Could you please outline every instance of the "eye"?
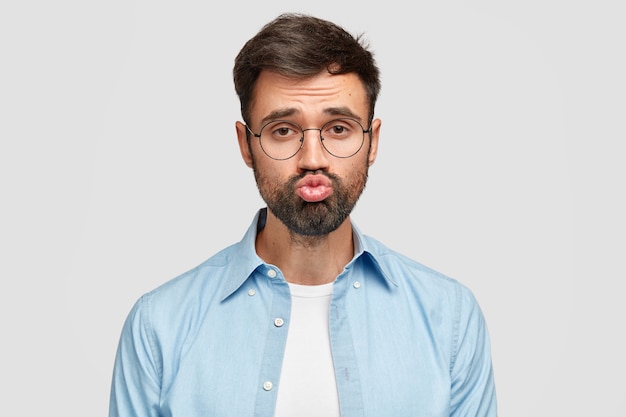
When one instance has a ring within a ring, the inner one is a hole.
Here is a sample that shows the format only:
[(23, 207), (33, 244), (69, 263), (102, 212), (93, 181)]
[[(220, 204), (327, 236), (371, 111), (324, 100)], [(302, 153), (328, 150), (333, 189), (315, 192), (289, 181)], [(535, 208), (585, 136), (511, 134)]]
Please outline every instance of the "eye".
[(349, 120), (342, 119), (338, 119), (329, 122), (324, 126), (323, 131), (323, 136), (328, 139), (345, 139), (350, 137), (356, 132), (355, 123)]
[(278, 136), (288, 136), (291, 134), (293, 134), (293, 130), (287, 127), (280, 127), (274, 130), (274, 134)]
[(272, 140), (276, 140), (285, 141), (294, 139), (298, 139), (302, 136), (301, 131), (299, 127), (291, 123), (282, 121), (275, 121), (277, 122), (272, 122), (265, 127), (262, 135), (271, 137)]
[(344, 133), (346, 129), (345, 126), (339, 125), (334, 125), (336, 126), (332, 126), (332, 132), (335, 134), (340, 134)]

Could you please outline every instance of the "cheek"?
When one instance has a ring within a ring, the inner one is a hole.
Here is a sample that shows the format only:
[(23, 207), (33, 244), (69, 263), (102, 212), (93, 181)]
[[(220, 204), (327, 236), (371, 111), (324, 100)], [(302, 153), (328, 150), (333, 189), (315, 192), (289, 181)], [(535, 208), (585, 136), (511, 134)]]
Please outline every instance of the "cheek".
[(359, 159), (359, 161), (354, 161), (344, 170), (344, 174), (340, 176), (343, 180), (345, 185), (351, 189), (361, 188), (365, 180), (365, 176), (368, 168), (365, 159)]
[(295, 175), (295, 172), (291, 166), (287, 161), (276, 161), (270, 160), (263, 155), (262, 157), (254, 157), (255, 177), (257, 178), (257, 182), (261, 181), (266, 186), (278, 186), (287, 182), (291, 176)]

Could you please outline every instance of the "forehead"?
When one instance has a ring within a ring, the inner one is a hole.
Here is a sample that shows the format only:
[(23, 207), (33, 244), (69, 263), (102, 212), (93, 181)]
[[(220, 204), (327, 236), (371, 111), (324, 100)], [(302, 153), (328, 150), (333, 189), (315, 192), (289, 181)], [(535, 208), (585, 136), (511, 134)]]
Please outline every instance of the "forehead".
[(330, 115), (337, 114), (338, 109), (344, 109), (349, 116), (365, 121), (368, 116), (368, 100), (365, 88), (361, 80), (355, 73), (341, 74), (331, 74), (325, 71), (307, 79), (296, 79), (283, 76), (273, 72), (262, 71), (256, 83), (250, 110), (251, 122), (256, 123), (273, 119), (272, 115), (279, 114), (287, 115), (292, 119), (311, 122), (318, 121)]

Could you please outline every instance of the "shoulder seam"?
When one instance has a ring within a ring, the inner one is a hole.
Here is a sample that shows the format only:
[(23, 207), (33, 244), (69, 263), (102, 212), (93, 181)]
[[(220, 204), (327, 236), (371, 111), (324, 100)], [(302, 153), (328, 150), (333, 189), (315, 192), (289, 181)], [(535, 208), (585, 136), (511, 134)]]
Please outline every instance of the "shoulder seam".
[(460, 322), (460, 315), (462, 298), (461, 291), (461, 287), (458, 285), (454, 285), (455, 294), (454, 313), (454, 317), (451, 330), (452, 332), (451, 336), (452, 344), (451, 342), (450, 369), (450, 374), (451, 376), (454, 368), (458, 353), (459, 334)]
[(152, 325), (150, 312), (150, 298), (152, 298), (153, 293), (149, 293), (142, 296), (140, 300), (142, 304), (141, 314), (142, 318), (141, 322), (147, 337), (150, 349), (150, 352), (156, 366), (156, 370), (159, 380), (159, 387), (163, 376), (163, 365), (155, 341), (154, 331)]

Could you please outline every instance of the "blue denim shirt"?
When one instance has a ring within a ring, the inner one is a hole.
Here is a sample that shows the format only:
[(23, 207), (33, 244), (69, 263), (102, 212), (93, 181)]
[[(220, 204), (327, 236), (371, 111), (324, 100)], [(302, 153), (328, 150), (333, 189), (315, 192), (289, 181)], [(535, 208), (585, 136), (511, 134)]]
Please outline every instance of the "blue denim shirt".
[[(259, 213), (241, 242), (227, 248), (193, 269), (141, 297), (130, 312), (122, 331), (114, 368), (110, 404), (110, 417), (208, 417), (273, 416), (289, 323), (291, 299), (288, 285), (279, 269), (259, 258), (254, 248)], [(354, 225), (355, 256), (335, 280), (330, 310), (330, 340), (342, 417), (462, 416), (467, 417), (497, 416), (496, 403), (488, 334), (483, 316), (471, 292), (459, 283), (389, 249), (370, 237), (363, 236)], [(276, 326), (277, 318), (282, 318), (281, 326)]]

